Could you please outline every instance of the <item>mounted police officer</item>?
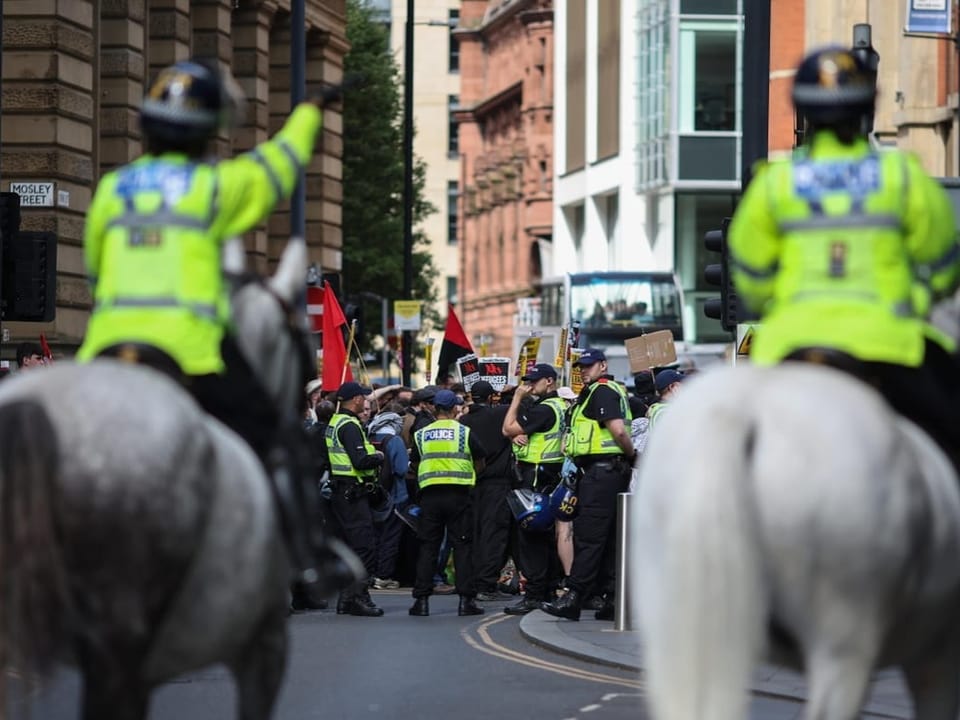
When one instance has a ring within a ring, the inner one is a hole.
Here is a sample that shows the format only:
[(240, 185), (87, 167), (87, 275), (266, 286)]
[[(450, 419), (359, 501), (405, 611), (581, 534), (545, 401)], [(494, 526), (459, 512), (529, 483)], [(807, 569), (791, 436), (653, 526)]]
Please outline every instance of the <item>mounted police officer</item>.
[(371, 617), (383, 616), (383, 610), (375, 605), (369, 593), (369, 583), (376, 570), (376, 538), (370, 502), (371, 495), (379, 490), (379, 467), (384, 463), (384, 454), (375, 449), (368, 439), (359, 418), (365, 403), (365, 398), (373, 391), (355, 382), (349, 381), (342, 384), (337, 393), (339, 408), (330, 420), (325, 433), (333, 493), (330, 500), (330, 509), (333, 519), (346, 543), (362, 561), (367, 577), (342, 590), (337, 604), (337, 613)]
[[(547, 492), (559, 482), (563, 461), (560, 442), (567, 405), (557, 394), (557, 373), (553, 366), (542, 363), (536, 365), (520, 379), (524, 382), (516, 388), (503, 424), (503, 434), (509, 438), (526, 437), (525, 444), (513, 444), (522, 487)], [(524, 599), (504, 609), (506, 614), (522, 615), (537, 609), (550, 598), (550, 571), (556, 557), (556, 538), (554, 532), (532, 531), (521, 531), (518, 536), (517, 562), (526, 580)], [(525, 406), (524, 398), (537, 397), (536, 402)]]
[(749, 307), (763, 314), (752, 344), (751, 359), (765, 366), (787, 360), (823, 361), (854, 373), (878, 389), (896, 410), (921, 425), (958, 461), (960, 446), (955, 346), (926, 321), (933, 302), (954, 291), (960, 276), (960, 256), (952, 207), (943, 189), (923, 171), (915, 157), (899, 151), (873, 149), (864, 134), (864, 117), (874, 112), (875, 88), (871, 75), (855, 55), (842, 47), (815, 51), (803, 60), (796, 74), (792, 96), (796, 108), (808, 120), (810, 141), (791, 159), (771, 162), (759, 170), (744, 196), (729, 228), (729, 244), (737, 291)]
[(578, 487), (579, 513), (573, 521), (574, 535), (574, 559), (567, 585), (568, 592), (556, 600), (541, 606), (547, 614), (578, 621), (584, 596), (594, 588), (605, 597), (606, 606), (597, 611), (599, 619), (609, 617), (613, 602), (615, 553), (615, 536), (617, 495), (628, 490), (635, 453), (630, 436), (631, 415), (626, 390), (608, 374), (605, 354), (600, 349), (586, 348), (577, 363), (581, 368), (584, 386), (577, 403), (573, 408), (565, 441), (565, 453), (572, 458), (581, 474)]
[(410, 460), (416, 466), (419, 491), (420, 518), (418, 532), (420, 542), (413, 595), (415, 600), (408, 613), (413, 616), (429, 616), (429, 597), (433, 591), (437, 559), (445, 530), (453, 549), (457, 592), (460, 596), (458, 615), (463, 616), (483, 614), (483, 609), (476, 605), (476, 592), (472, 558), (473, 523), (472, 494), (478, 470), (482, 470), (485, 450), (470, 429), (456, 420), (460, 399), (449, 389), (441, 389), (436, 392), (433, 402), (437, 420), (414, 433)]
[(211, 140), (222, 130), (229, 130), (243, 100), (236, 82), (215, 63), (188, 59), (162, 70), (143, 101), (139, 119), (147, 153), (137, 160), (104, 175), (88, 208), (84, 239), (85, 260), (95, 304), (78, 357), (82, 362), (104, 355), (152, 365), (179, 379), (205, 410), (239, 434), (257, 452), (273, 482), (284, 530), (299, 579), (313, 586), (339, 562), (321, 536), (314, 488), (300, 465), (305, 461), (300, 416), (280, 417), (229, 334), (230, 304), (221, 267), (221, 252), (226, 241), (252, 229), (294, 190), (300, 171), (309, 163), (322, 122), (321, 99), (299, 104), (277, 135), (237, 158), (214, 163), (208, 156)]

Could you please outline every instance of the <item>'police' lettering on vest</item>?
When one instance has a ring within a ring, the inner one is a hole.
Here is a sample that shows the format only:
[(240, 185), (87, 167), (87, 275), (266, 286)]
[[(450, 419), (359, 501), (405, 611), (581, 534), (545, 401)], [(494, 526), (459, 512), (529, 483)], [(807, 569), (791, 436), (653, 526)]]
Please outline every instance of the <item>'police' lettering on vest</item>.
[(435, 428), (431, 429), (425, 429), (423, 432), (423, 438), (425, 441), (440, 440), (454, 440), (456, 437), (455, 430), (451, 428)]

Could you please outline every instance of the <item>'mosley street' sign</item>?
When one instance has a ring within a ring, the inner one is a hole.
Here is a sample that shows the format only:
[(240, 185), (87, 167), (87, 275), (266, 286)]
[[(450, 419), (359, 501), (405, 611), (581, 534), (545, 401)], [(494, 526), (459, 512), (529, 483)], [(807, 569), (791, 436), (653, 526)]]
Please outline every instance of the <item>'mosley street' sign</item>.
[(54, 182), (11, 182), (9, 190), (20, 195), (20, 203), (21, 207), (54, 207)]

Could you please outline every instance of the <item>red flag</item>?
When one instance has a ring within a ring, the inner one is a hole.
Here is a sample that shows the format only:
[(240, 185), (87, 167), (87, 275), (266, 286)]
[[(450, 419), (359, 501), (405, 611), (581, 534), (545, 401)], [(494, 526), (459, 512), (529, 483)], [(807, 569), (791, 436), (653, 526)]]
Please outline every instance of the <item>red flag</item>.
[(454, 311), (454, 307), (451, 303), (448, 307), (448, 313), (443, 341), (440, 350), (438, 361), (438, 380), (451, 372), (451, 367), (459, 358), (474, 352), (472, 345), (466, 335)]
[(44, 333), (40, 333), (39, 339), (44, 358), (47, 363), (53, 363), (53, 355), (50, 347), (47, 341)]
[(344, 381), (353, 380), (352, 372), (347, 362), (348, 357), (343, 335), (341, 328), (347, 324), (345, 317), (334, 292), (329, 282), (325, 282), (324, 289), (322, 324), (323, 361), (322, 388), (324, 392), (337, 390)]

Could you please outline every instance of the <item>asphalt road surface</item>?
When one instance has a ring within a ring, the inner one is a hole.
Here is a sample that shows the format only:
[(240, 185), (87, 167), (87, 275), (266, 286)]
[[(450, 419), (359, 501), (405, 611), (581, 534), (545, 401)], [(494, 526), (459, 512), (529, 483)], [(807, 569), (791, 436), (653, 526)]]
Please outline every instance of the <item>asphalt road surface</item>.
[[(412, 618), (406, 614), (411, 601), (408, 591), (375, 592), (374, 597), (387, 613), (381, 619), (340, 616), (329, 610), (292, 615), (290, 622), (292, 645), (288, 669), (275, 720), (329, 719), (334, 720), (486, 720), (535, 717), (539, 720), (605, 720), (646, 717), (642, 702), (643, 682), (637, 674), (584, 662), (532, 645), (519, 633), (518, 619), (502, 614), (503, 603), (487, 603), (485, 616), (459, 618), (456, 596), (432, 597), (430, 618)], [(221, 668), (212, 668), (169, 683), (154, 694), (150, 720), (228, 720), (236, 717), (232, 680)], [(31, 699), (29, 713), (34, 720), (72, 720), (78, 717), (78, 677), (66, 670)], [(760, 720), (790, 720), (801, 717), (801, 704), (776, 698), (755, 698), (750, 717)]]

